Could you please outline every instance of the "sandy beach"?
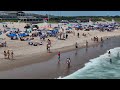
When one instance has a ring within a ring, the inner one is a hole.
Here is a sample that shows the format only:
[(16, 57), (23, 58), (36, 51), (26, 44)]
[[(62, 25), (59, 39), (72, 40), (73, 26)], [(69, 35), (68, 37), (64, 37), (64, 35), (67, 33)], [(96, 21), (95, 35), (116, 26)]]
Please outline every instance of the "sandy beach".
[[(71, 50), (66, 52), (61, 53), (61, 61), (58, 65), (58, 61), (57, 57), (59, 56), (55, 55), (55, 57), (52, 53), (53, 56), (49, 57), (42, 57), (38, 55), (36, 55), (36, 58), (32, 59), (32, 56), (23, 58), (19, 59), (24, 61), (22, 62), (16, 63), (15, 61), (11, 61), (15, 64), (11, 65), (8, 65), (8, 68), (6, 63), (6, 66), (0, 66), (1, 69), (2, 67), (0, 74), (0, 78), (17, 79), (52, 79), (60, 77), (63, 77), (73, 73), (78, 70), (84, 67), (85, 63), (89, 62), (89, 60), (97, 57), (107, 52), (107, 50), (108, 50), (115, 47), (119, 47), (120, 43), (119, 44), (119, 39), (120, 37), (112, 37), (108, 39), (107, 39), (101, 47), (101, 44), (93, 45), (89, 46), (86, 50), (86, 48), (81, 48), (77, 50), (77, 55), (75, 54), (76, 52), (76, 50)], [(69, 68), (67, 67), (66, 62), (66, 58), (69, 56), (71, 59), (71, 67)], [(45, 60), (42, 62), (38, 60), (40, 60)], [(21, 65), (21, 66), (17, 67), (19, 66), (17, 65)], [(26, 64), (28, 64), (29, 61), (29, 65)], [(113, 42), (112, 44), (110, 43)], [(24, 66), (22, 66), (23, 65), (24, 63)], [(28, 59), (28, 62), (27, 61)], [(27, 62), (24, 62), (25, 61)]]
[[(52, 43), (51, 52), (53, 53), (47, 53), (46, 48), (47, 40), (48, 38), (44, 41), (42, 46), (30, 46), (27, 41), (11, 40), (4, 34), (1, 36), (0, 37), (4, 37), (7, 42), (7, 47), (0, 47), (0, 71), (2, 71), (15, 68), (21, 67), (23, 66), (32, 64), (37, 63), (48, 61), (50, 59), (55, 55), (59, 52), (58, 51), (64, 52), (71, 51), (75, 49), (75, 43), (77, 42), (79, 44), (79, 48), (85, 47), (86, 39), (88, 42), (88, 44), (89, 46), (99, 44), (91, 40), (94, 36), (98, 36), (99, 38), (103, 37), (104, 41), (107, 37), (108, 38), (116, 36), (120, 36), (120, 30), (115, 30), (112, 32), (107, 32), (91, 31), (76, 31), (75, 29), (75, 37), (73, 34), (69, 34), (68, 39), (64, 40), (59, 40), (54, 37), (55, 38), (51, 37), (48, 39), (50, 39)], [(15, 55), (14, 58), (14, 60), (10, 60), (4, 59), (3, 51), (8, 49), (13, 50)], [(10, 27), (16, 26), (16, 28), (24, 29), (25, 23), (20, 24), (16, 23), (13, 25), (7, 25)], [(36, 37), (34, 41), (40, 42), (40, 41), (39, 37)], [(77, 33), (79, 32), (80, 34), (80, 38), (77, 37)], [(87, 34), (87, 37), (82, 36), (83, 33)], [(0, 26), (0, 28), (2, 28), (2, 26)]]

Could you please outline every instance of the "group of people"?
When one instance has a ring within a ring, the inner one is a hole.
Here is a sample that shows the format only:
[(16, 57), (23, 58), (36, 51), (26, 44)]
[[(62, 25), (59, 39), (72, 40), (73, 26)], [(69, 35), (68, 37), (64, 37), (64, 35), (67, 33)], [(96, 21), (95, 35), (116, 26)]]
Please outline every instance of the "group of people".
[[(93, 40), (95, 43), (95, 41), (98, 42), (99, 40), (99, 38), (97, 36), (92, 39), (92, 37), (91, 40)], [(103, 38), (101, 36), (100, 41), (103, 42)]]
[[(70, 57), (69, 59), (68, 57), (66, 62), (68, 66), (69, 69), (70, 67), (71, 61)], [(60, 63), (61, 54), (62, 53), (58, 52), (58, 63)]]
[(6, 50), (8, 51), (4, 51), (4, 58), (7, 59), (11, 59), (9, 58), (13, 59), (13, 54), (14, 56), (13, 50)]
[(94, 41), (97, 41), (98, 43), (99, 39), (96, 35), (96, 37), (94, 37)]

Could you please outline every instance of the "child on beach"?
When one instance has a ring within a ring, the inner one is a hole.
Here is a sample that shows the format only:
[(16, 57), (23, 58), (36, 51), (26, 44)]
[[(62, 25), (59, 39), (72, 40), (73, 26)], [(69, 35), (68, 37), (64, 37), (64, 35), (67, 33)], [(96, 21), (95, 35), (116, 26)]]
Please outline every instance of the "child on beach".
[(71, 58), (67, 58), (68, 69), (70, 66), (71, 60), (69, 59)]
[(11, 51), (11, 57), (13, 60), (13, 55), (14, 55), (13, 51)]
[(60, 61), (60, 52), (58, 52), (58, 64)]
[(7, 56), (7, 52), (5, 51), (4, 51), (4, 56), (5, 60)]
[(8, 57), (6, 58), (10, 59), (10, 51), (8, 49), (7, 53)]

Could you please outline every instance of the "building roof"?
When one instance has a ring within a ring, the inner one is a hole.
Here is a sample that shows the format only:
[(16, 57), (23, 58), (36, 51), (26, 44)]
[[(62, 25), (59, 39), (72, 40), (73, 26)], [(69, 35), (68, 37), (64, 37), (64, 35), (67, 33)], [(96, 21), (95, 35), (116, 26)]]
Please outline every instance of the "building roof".
[(15, 14), (19, 12), (23, 12), (21, 11), (1, 11), (0, 13), (4, 13), (8, 14), (13, 13)]

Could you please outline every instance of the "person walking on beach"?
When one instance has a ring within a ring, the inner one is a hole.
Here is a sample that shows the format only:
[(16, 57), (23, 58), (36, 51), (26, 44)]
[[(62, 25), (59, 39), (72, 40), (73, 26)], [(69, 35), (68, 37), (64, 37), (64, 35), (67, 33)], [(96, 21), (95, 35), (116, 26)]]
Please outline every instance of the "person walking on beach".
[(86, 39), (86, 47), (88, 47), (88, 41)]
[(47, 53), (49, 50), (48, 43), (46, 47), (47, 47)]
[(10, 50), (7, 51), (7, 55), (8, 57), (6, 58), (10, 59)]
[(49, 38), (47, 42), (49, 43), (47, 44), (51, 46), (51, 42)]
[(77, 34), (77, 35), (79, 39), (79, 31)]
[(50, 52), (50, 46), (51, 45), (47, 44), (47, 52), (51, 53)]
[(5, 48), (7, 46), (7, 42), (5, 40), (4, 45)]
[(11, 57), (13, 60), (13, 55), (14, 55), (13, 51), (11, 51)]
[(59, 51), (58, 53), (58, 64), (60, 61), (60, 55), (61, 55)]
[(5, 60), (7, 56), (7, 52), (5, 51), (4, 51), (4, 56)]
[(77, 41), (75, 44), (75, 47), (77, 50), (78, 46)]
[(66, 40), (68, 38), (68, 34), (66, 32)]
[(103, 38), (101, 36), (101, 42), (103, 42)]
[(71, 61), (70, 58), (67, 58), (68, 69), (69, 67), (70, 69), (70, 65)]

